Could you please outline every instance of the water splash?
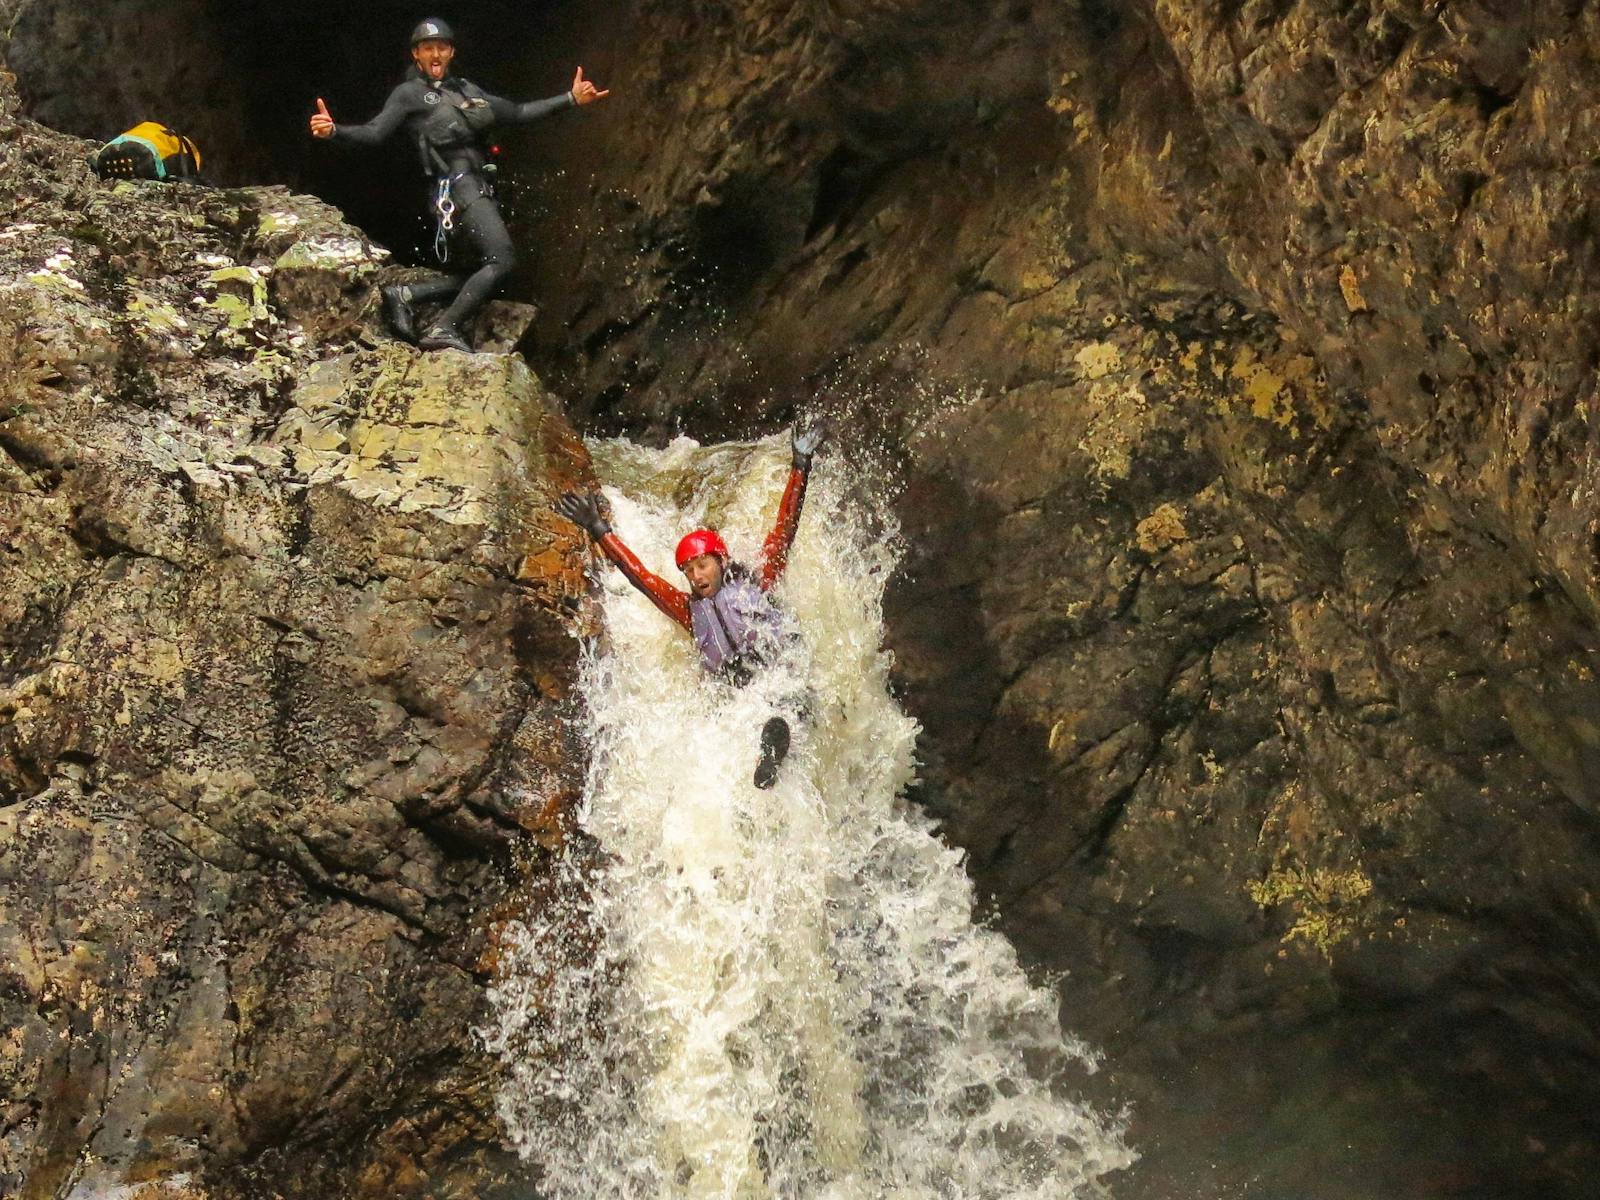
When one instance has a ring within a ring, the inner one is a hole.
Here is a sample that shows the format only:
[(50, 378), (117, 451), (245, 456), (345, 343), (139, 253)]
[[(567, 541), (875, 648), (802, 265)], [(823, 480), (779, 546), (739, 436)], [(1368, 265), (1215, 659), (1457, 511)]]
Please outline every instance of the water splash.
[[(881, 639), (883, 589), (896, 560), (895, 540), (863, 522), (862, 479), (836, 458), (820, 463), (780, 598), (805, 635), (752, 685), (736, 690), (704, 679), (689, 639), (612, 570), (603, 572), (604, 643), (585, 652), (581, 680), (593, 756), (580, 823), (588, 836), (561, 863), (563, 900), (511, 929), (486, 1041), (508, 1068), (498, 1107), (510, 1138), (553, 1196), (817, 1200), (1066, 1198), (1104, 1195), (1100, 1177), (1133, 1161), (1119, 1123), (1070, 1098), (1071, 1079), (1094, 1066), (1088, 1049), (1061, 1031), (1054, 994), (1029, 985), (1008, 942), (972, 921), (973, 893), (959, 859), (901, 797), (914, 775), (917, 726), (892, 700)], [(653, 570), (674, 579), (671, 552), (682, 531), (705, 523), (721, 529), (735, 558), (755, 562), (788, 467), (781, 440), (701, 448), (683, 438), (659, 452), (611, 441), (592, 446), (619, 532)], [(772, 791), (751, 786), (759, 727), (774, 712), (800, 712), (794, 750)]]

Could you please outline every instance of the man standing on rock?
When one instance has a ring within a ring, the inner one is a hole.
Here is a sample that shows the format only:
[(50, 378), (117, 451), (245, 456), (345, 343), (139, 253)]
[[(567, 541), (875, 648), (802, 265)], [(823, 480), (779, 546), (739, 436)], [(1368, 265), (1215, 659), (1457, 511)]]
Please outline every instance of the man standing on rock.
[[(482, 262), (469, 276), (441, 275), (417, 283), (383, 288), (384, 316), (396, 334), (426, 350), (449, 349), (473, 352), (462, 332), (463, 323), (499, 290), (515, 264), (514, 247), (496, 203), (484, 138), (498, 122), (529, 123), (557, 111), (594, 102), (610, 94), (584, 79), (581, 65), (568, 92), (550, 98), (520, 104), (489, 94), (449, 70), (455, 53), (453, 30), (441, 19), (429, 18), (417, 24), (410, 39), (415, 70), (392, 92), (378, 116), (364, 125), (338, 126), (320, 97), (309, 130), (315, 138), (360, 145), (378, 145), (403, 126), (417, 146), (423, 171), (432, 181), (432, 203), (438, 225), (435, 249), (442, 263), (447, 258), (450, 234), (459, 228)], [(412, 305), (453, 296), (453, 301), (433, 325), (418, 339)]]

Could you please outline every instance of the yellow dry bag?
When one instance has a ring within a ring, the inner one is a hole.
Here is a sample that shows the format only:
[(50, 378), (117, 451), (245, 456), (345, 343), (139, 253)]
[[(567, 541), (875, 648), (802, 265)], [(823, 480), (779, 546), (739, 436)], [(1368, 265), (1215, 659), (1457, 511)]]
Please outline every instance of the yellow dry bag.
[(197, 180), (201, 166), (201, 153), (190, 139), (157, 122), (144, 122), (113, 139), (90, 157), (91, 167), (103, 178), (136, 178), (157, 180)]

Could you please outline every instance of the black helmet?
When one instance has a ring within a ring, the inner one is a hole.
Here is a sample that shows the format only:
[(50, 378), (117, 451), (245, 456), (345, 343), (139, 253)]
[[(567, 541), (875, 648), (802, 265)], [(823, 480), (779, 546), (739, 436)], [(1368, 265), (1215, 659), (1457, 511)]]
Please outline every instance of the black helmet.
[(410, 42), (413, 48), (426, 40), (442, 40), (453, 44), (455, 40), (452, 28), (442, 19), (430, 17), (418, 23), (412, 32)]

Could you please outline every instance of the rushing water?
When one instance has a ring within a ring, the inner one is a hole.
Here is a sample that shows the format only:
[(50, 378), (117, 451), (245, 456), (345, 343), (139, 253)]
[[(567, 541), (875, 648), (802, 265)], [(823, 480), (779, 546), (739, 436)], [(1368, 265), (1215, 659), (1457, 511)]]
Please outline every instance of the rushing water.
[[(598, 850), (575, 850), (563, 865), (562, 898), (512, 930), (486, 1040), (508, 1067), (499, 1112), (519, 1152), (537, 1164), (548, 1196), (834, 1200), (1098, 1197), (1101, 1176), (1132, 1161), (1118, 1122), (1070, 1098), (1071, 1080), (1093, 1066), (1088, 1050), (1060, 1029), (1055, 995), (1028, 983), (1008, 942), (972, 921), (973, 894), (959, 859), (901, 797), (914, 775), (917, 726), (890, 697), (880, 601), (895, 558), (893, 541), (861, 520), (862, 476), (823, 452), (780, 599), (804, 635), (777, 664), (739, 691), (704, 679), (689, 639), (609, 567), (602, 572), (604, 637), (584, 655), (582, 692), (593, 755), (580, 822)], [(653, 570), (676, 580), (671, 555), (679, 535), (698, 524), (718, 526), (738, 560), (755, 563), (789, 466), (785, 440), (701, 448), (683, 438), (660, 452), (611, 441), (592, 446), (618, 531)], [(808, 709), (776, 787), (760, 792), (750, 782), (765, 718)]]

